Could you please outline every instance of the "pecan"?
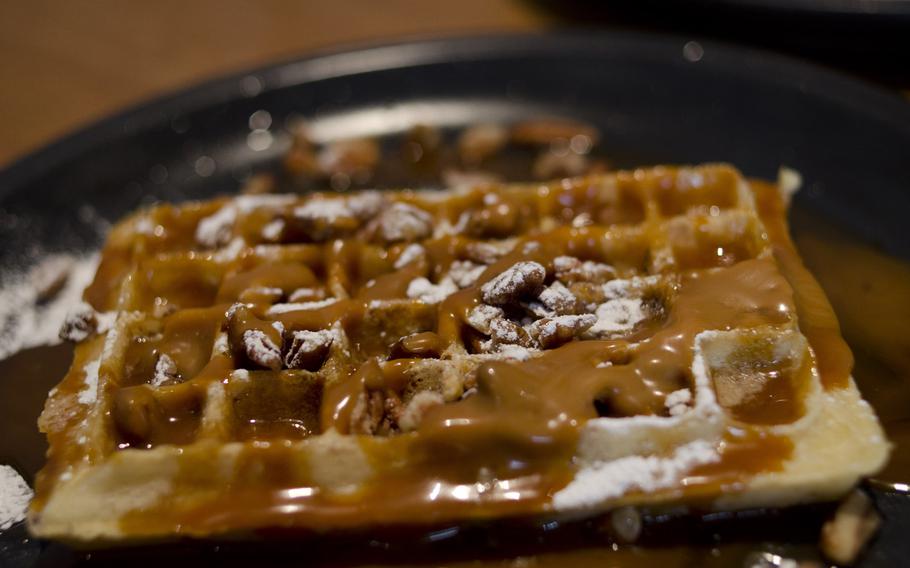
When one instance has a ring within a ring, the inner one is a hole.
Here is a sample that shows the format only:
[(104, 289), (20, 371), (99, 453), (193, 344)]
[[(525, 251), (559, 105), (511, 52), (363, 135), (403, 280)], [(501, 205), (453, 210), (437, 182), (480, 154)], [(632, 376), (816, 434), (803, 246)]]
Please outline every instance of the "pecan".
[(546, 275), (546, 270), (541, 264), (531, 261), (522, 261), (515, 264), (501, 273), (481, 287), (482, 298), (485, 303), (493, 305), (504, 305), (517, 302), (524, 296), (535, 296), (541, 291)]
[(243, 332), (243, 347), (246, 355), (249, 360), (259, 366), (273, 370), (279, 370), (281, 367), (281, 351), (279, 346), (263, 331), (256, 329), (251, 329)]
[(86, 303), (82, 302), (70, 310), (63, 323), (59, 332), (59, 336), (61, 340), (77, 343), (83, 341), (98, 331), (98, 314), (93, 307)]
[(541, 304), (554, 313), (560, 315), (565, 315), (577, 313), (579, 309), (579, 303), (576, 297), (565, 285), (558, 281), (555, 281), (547, 288), (542, 291), (538, 297)]
[(578, 150), (583, 150), (583, 142), (587, 149), (599, 139), (599, 131), (591, 125), (566, 119), (539, 119), (521, 122), (513, 126), (511, 134), (512, 139), (515, 143), (530, 145), (547, 146), (559, 141), (570, 143), (574, 142)]
[(366, 138), (337, 141), (329, 144), (320, 151), (316, 158), (322, 173), (328, 178), (339, 174), (359, 181), (367, 181), (380, 160), (380, 148), (376, 139)]
[(151, 384), (156, 387), (175, 382), (179, 380), (178, 367), (172, 358), (166, 354), (162, 353), (158, 357), (155, 367), (154, 374)]
[(589, 161), (586, 156), (569, 151), (562, 152), (544, 151), (539, 154), (532, 166), (532, 173), (535, 178), (542, 180), (564, 177), (572, 177), (579, 176), (587, 172), (589, 168)]
[(473, 285), (480, 276), (486, 269), (486, 265), (476, 264), (468, 260), (456, 260), (451, 265), (449, 269), (448, 275), (459, 288), (465, 288)]
[(468, 260), (482, 264), (488, 265), (493, 263), (513, 249), (515, 245), (515, 239), (508, 239), (504, 240), (487, 242), (475, 242), (467, 244), (465, 252)]
[(282, 363), (281, 351), (283, 343), (282, 335), (284, 330), (279, 322), (269, 322), (262, 320), (255, 316), (250, 308), (244, 304), (236, 303), (227, 310), (223, 329), (227, 332), (230, 349), (235, 357), (259, 367), (274, 370), (280, 370)]
[(506, 344), (527, 347), (531, 346), (532, 340), (527, 331), (516, 323), (505, 318), (499, 318), (491, 321), (489, 326), (491, 339), (491, 347)]
[(508, 142), (508, 131), (501, 125), (486, 123), (480, 123), (472, 126), (464, 130), (459, 137), (457, 143), (459, 157), (464, 164), (476, 165), (498, 153)]
[(530, 335), (542, 348), (547, 349), (556, 347), (571, 340), (593, 326), (597, 321), (597, 317), (593, 314), (584, 314), (580, 315), (565, 315), (540, 319), (530, 325), (528, 331)]
[(387, 242), (412, 241), (429, 236), (432, 231), (433, 218), (429, 213), (415, 206), (400, 202), (393, 204), (381, 212), (378, 218), (378, 229), (380, 237)]
[(289, 369), (302, 369), (310, 371), (318, 371), (326, 361), (333, 339), (331, 332), (325, 330), (315, 331), (303, 331), (294, 331), (290, 334), (291, 342), (284, 357), (285, 366)]
[(293, 215), (288, 220), (282, 236), (283, 240), (295, 241), (303, 237), (315, 242), (320, 242), (349, 234), (360, 227), (360, 221), (343, 198), (317, 198), (311, 199), (293, 211)]
[(502, 309), (497, 307), (491, 306), (485, 304), (481, 304), (473, 308), (468, 315), (466, 321), (472, 328), (486, 335), (491, 335), (490, 326), (492, 321), (504, 318), (504, 313)]
[(413, 163), (422, 163), (431, 162), (437, 155), (442, 143), (442, 137), (440, 131), (434, 127), (422, 124), (417, 124), (410, 129), (405, 138), (402, 149), (405, 159)]
[(495, 203), (470, 212), (466, 220), (464, 231), (471, 236), (483, 238), (503, 238), (515, 233), (520, 221), (518, 209), (506, 203)]
[(840, 505), (832, 518), (825, 523), (822, 529), (820, 546), (825, 556), (838, 564), (847, 565), (852, 565), (870, 539), (874, 536), (881, 524), (881, 518), (867, 495), (857, 488)]
[(576, 282), (585, 282), (597, 284), (604, 283), (616, 277), (616, 273), (614, 268), (607, 264), (590, 261), (582, 261), (578, 258), (567, 256), (555, 257), (553, 263), (556, 279), (566, 284), (570, 284)]

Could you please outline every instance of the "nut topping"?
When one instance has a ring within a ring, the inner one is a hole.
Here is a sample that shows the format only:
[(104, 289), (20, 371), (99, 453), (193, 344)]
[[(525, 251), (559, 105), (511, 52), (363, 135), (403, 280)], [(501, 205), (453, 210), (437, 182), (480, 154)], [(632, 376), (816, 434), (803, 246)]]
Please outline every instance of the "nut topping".
[(95, 309), (84, 301), (73, 308), (67, 316), (59, 332), (59, 336), (61, 340), (77, 343), (83, 341), (98, 331), (98, 314)]
[(584, 314), (582, 315), (564, 315), (539, 319), (531, 324), (528, 330), (531, 337), (535, 339), (541, 348), (548, 349), (556, 347), (577, 337), (590, 328), (597, 322), (597, 317), (593, 314)]
[(379, 226), (379, 234), (386, 242), (411, 241), (429, 236), (432, 231), (433, 218), (429, 213), (417, 207), (404, 203), (395, 203), (380, 213), (378, 218)]
[(505, 305), (519, 301), (523, 296), (535, 296), (540, 292), (546, 277), (546, 270), (541, 264), (531, 261), (520, 261), (504, 271), (481, 287), (482, 298), (485, 303), (493, 305)]
[(326, 361), (333, 339), (332, 333), (326, 330), (312, 331), (301, 330), (290, 333), (291, 343), (284, 358), (286, 369), (301, 369), (311, 371), (318, 371)]
[(156, 362), (154, 375), (151, 384), (156, 387), (175, 382), (179, 379), (178, 369), (176, 364), (172, 358), (166, 354), (161, 353)]

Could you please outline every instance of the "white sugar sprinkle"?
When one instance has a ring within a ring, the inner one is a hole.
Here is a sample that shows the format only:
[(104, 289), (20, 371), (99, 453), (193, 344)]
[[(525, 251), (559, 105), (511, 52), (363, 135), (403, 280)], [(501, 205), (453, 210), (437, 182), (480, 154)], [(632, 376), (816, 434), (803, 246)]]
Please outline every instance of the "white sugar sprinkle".
[[(93, 278), (98, 262), (98, 255), (80, 256), (57, 254), (49, 256), (25, 274), (5, 278), (6, 282), (0, 291), (0, 360), (5, 358), (23, 349), (43, 345), (52, 345), (60, 342), (58, 335), (61, 326), (71, 308), (80, 302), (83, 291)], [(49, 264), (65, 263), (70, 269), (62, 288), (44, 304), (39, 302), (40, 281), (46, 273), (44, 269)]]
[(12, 467), (5, 465), (0, 465), (0, 531), (6, 530), (16, 523), (25, 519), (28, 505), (33, 495), (33, 491), (24, 480)]

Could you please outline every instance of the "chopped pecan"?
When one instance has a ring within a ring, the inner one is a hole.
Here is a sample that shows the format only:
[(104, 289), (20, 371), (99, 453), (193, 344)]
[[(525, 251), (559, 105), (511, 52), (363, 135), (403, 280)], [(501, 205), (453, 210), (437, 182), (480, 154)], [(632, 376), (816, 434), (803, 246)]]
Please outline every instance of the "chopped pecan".
[(482, 238), (503, 238), (515, 233), (520, 221), (519, 211), (508, 203), (498, 202), (469, 212), (465, 223), (464, 232), (472, 236)]
[(556, 279), (566, 284), (570, 284), (576, 282), (585, 282), (597, 284), (602, 284), (616, 277), (616, 273), (614, 268), (607, 264), (590, 261), (582, 261), (578, 258), (567, 256), (555, 257), (553, 263)]
[(469, 312), (466, 321), (472, 328), (486, 335), (491, 335), (490, 327), (491, 323), (495, 320), (504, 318), (504, 311), (500, 308), (483, 304), (479, 304)]
[(566, 119), (540, 119), (521, 122), (513, 126), (511, 134), (512, 139), (515, 143), (529, 145), (548, 146), (560, 140), (570, 144), (574, 140), (578, 150), (582, 150), (582, 144), (586, 145), (588, 150), (599, 139), (599, 132), (595, 127), (584, 123)]
[(380, 237), (387, 242), (412, 241), (429, 236), (432, 231), (433, 218), (429, 213), (415, 206), (400, 202), (393, 204), (380, 213), (378, 219), (378, 228)]
[(417, 124), (410, 129), (405, 138), (402, 149), (405, 159), (413, 163), (431, 162), (438, 152), (442, 143), (442, 137), (438, 128), (422, 124)]
[(590, 164), (587, 156), (568, 151), (562, 152), (542, 151), (535, 160), (532, 166), (532, 173), (536, 179), (544, 180), (562, 177), (573, 177), (583, 175), (588, 171)]
[(178, 367), (172, 358), (166, 354), (160, 353), (156, 362), (154, 374), (151, 384), (156, 387), (175, 382), (179, 380)]
[(506, 128), (498, 124), (486, 123), (480, 123), (472, 126), (464, 130), (459, 137), (457, 142), (458, 152), (462, 163), (469, 165), (477, 165), (496, 154), (508, 143), (508, 132)]
[(482, 241), (469, 243), (466, 247), (466, 255), (468, 260), (482, 264), (488, 265), (493, 263), (513, 249), (516, 243), (515, 239), (507, 239), (505, 240), (484, 242)]
[(289, 369), (301, 369), (311, 371), (318, 371), (326, 361), (330, 347), (333, 342), (333, 336), (331, 332), (325, 330), (313, 331), (300, 330), (291, 332), (290, 337), (290, 344), (284, 357), (285, 366)]
[(235, 357), (259, 367), (275, 370), (280, 370), (282, 363), (281, 353), (283, 342), (283, 329), (280, 322), (270, 322), (259, 319), (247, 305), (235, 302), (227, 311), (223, 328), (227, 333), (230, 350)]
[(549, 310), (558, 315), (576, 314), (579, 310), (579, 303), (576, 297), (565, 285), (558, 281), (554, 281), (551, 285), (543, 290), (538, 297), (539, 301)]
[(337, 141), (329, 144), (319, 152), (316, 159), (321, 170), (325, 176), (329, 177), (340, 174), (359, 182), (368, 180), (380, 159), (380, 148), (378, 142), (370, 137)]
[(82, 302), (70, 310), (63, 323), (59, 332), (59, 336), (61, 340), (77, 343), (83, 341), (98, 331), (98, 314), (93, 307), (84, 302)]
[(516, 323), (505, 318), (499, 318), (491, 321), (489, 325), (491, 341), (491, 347), (505, 344), (512, 345), (518, 345), (524, 347), (528, 347), (532, 345), (532, 339), (528, 332)]
[(828, 520), (822, 527), (821, 540), (821, 549), (825, 556), (836, 563), (844, 565), (852, 565), (868, 542), (878, 530), (881, 524), (881, 518), (870, 499), (862, 490), (855, 489), (839, 506), (832, 519)]
[(474, 284), (487, 267), (484, 265), (474, 263), (468, 260), (456, 260), (451, 265), (449, 269), (448, 275), (459, 288), (465, 288)]
[(554, 348), (575, 338), (594, 325), (597, 321), (597, 317), (593, 314), (583, 314), (581, 315), (564, 315), (553, 317), (543, 318), (532, 323), (529, 327), (528, 331), (531, 337), (544, 349)]
[(517, 302), (525, 296), (535, 296), (541, 291), (546, 275), (546, 270), (541, 264), (531, 261), (520, 261), (501, 273), (481, 287), (482, 298), (485, 303), (493, 305), (504, 305)]

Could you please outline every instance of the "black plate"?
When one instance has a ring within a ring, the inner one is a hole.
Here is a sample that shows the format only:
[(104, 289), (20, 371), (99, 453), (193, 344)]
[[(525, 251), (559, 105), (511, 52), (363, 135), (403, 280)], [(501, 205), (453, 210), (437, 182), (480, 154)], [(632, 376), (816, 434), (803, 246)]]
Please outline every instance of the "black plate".
[[(272, 167), (290, 143), (284, 125), (305, 116), (316, 138), (397, 134), (418, 122), (450, 128), (485, 120), (505, 121), (543, 115), (572, 117), (596, 124), (603, 132), (602, 150), (616, 166), (724, 161), (738, 165), (747, 175), (774, 178), (781, 163), (802, 171), (807, 187), (797, 196), (797, 208), (830, 221), (894, 255), (910, 259), (906, 217), (910, 207), (910, 107), (898, 97), (835, 73), (767, 53), (711, 43), (694, 46), (682, 38), (621, 33), (467, 38), (383, 46), (307, 58), (208, 83), (137, 108), (83, 130), (15, 164), (0, 175), (0, 268), (27, 264), (35, 243), (43, 250), (82, 250), (100, 245), (104, 225), (155, 199), (176, 201), (233, 192), (251, 172)], [(56, 369), (43, 380), (23, 381), (10, 376), (13, 368), (38, 372), (42, 364), (12, 357), (0, 378), (0, 431), (23, 433), (19, 442), (0, 436), (0, 463), (15, 463), (29, 479), (40, 465), (43, 441), (26, 425), (37, 416), (44, 393), (63, 371)], [(888, 494), (889, 520), (866, 565), (894, 565), (907, 558), (905, 498)], [(21, 541), (21, 528), (0, 537), (0, 565), (31, 566), (75, 557), (33, 541)], [(250, 116), (261, 109), (270, 112), (272, 143), (265, 148), (261, 136), (251, 144)]]

